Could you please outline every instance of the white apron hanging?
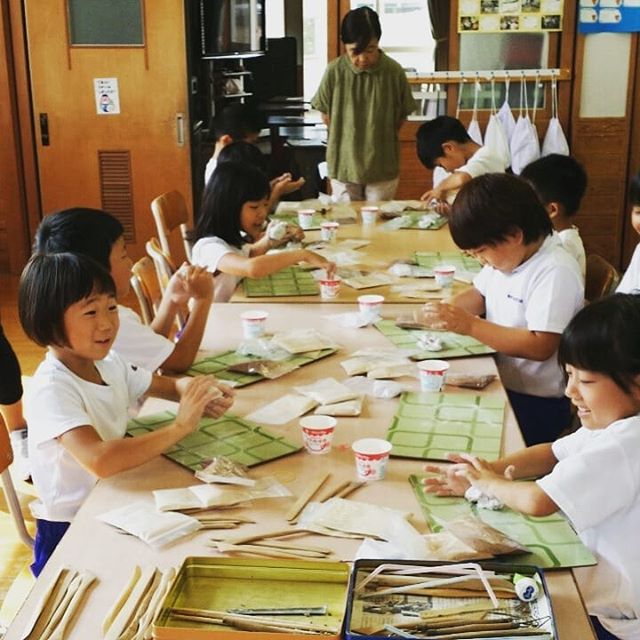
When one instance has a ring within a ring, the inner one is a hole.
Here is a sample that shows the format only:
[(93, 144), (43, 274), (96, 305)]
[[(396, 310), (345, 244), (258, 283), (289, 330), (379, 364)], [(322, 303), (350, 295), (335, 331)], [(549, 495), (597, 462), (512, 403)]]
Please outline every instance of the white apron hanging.
[(553, 154), (570, 155), (569, 145), (558, 117), (557, 82), (555, 76), (552, 76), (551, 84), (552, 102), (552, 117), (549, 122), (542, 146), (542, 156)]
[(479, 93), (481, 86), (477, 79), (474, 86), (474, 99), (472, 117), (471, 121), (468, 126), (467, 131), (472, 140), (482, 146), (483, 140), (479, 123), (477, 119), (477, 105)]
[(494, 156), (500, 158), (505, 168), (511, 164), (510, 151), (508, 141), (501, 122), (496, 112), (495, 95), (495, 81), (493, 77), (491, 79), (491, 113), (485, 133), (484, 142), (484, 146), (489, 149)]
[(511, 153), (511, 166), (514, 173), (519, 175), (524, 167), (540, 157), (540, 150), (539, 141), (535, 132), (528, 114), (528, 108), (526, 90), (526, 82), (523, 74), (521, 78), (520, 91), (520, 111), (511, 141), (510, 147)]
[(509, 98), (510, 80), (509, 73), (506, 71), (505, 88), (505, 98), (498, 113), (498, 117), (501, 122), (509, 144), (515, 128), (516, 122), (514, 117), (508, 100)]

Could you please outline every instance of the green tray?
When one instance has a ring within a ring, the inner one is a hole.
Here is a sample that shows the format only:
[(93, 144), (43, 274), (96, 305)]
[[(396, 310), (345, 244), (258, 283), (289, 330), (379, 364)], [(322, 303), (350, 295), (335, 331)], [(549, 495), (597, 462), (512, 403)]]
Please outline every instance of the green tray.
[[(279, 221), (283, 221), (289, 224), (299, 225), (298, 214), (288, 211), (281, 213), (275, 213), (271, 216)], [(317, 213), (312, 216), (311, 226), (307, 227), (304, 231), (312, 230), (316, 230), (320, 229), (323, 222), (328, 220), (328, 218), (320, 213)]]
[(403, 393), (399, 405), (388, 432), (386, 439), (393, 445), (392, 456), (432, 460), (446, 460), (446, 455), (451, 452), (466, 452), (485, 458), (494, 459), (500, 456), (505, 402), (503, 398), (494, 394), (473, 395), (469, 394), (434, 393)]
[[(302, 447), (249, 421), (228, 414), (218, 419), (204, 418), (200, 421), (198, 430), (184, 438), (163, 455), (183, 466), (194, 471), (204, 468), (203, 463), (216, 456), (224, 456), (249, 467), (282, 457), (299, 451)], [(152, 431), (172, 422), (175, 418), (175, 413), (168, 411), (133, 419), (128, 422), (127, 434), (134, 437)]]
[(463, 498), (440, 497), (425, 491), (421, 483), (421, 477), (412, 475), (409, 479), (426, 521), (435, 533), (442, 528), (436, 520), (451, 520), (461, 516), (473, 515), (521, 543), (529, 549), (530, 553), (510, 554), (507, 561), (535, 565), (542, 568), (563, 568), (592, 565), (597, 563), (592, 553), (583, 544), (567, 520), (559, 513), (544, 517), (534, 517), (525, 515), (506, 508), (496, 511), (478, 508)]
[(418, 224), (419, 220), (428, 212), (417, 210), (405, 210), (398, 217), (403, 216), (407, 216), (409, 219), (405, 225), (399, 227), (394, 225), (394, 221), (398, 218), (393, 218), (382, 225), (384, 229), (393, 230), (400, 230), (405, 229), (418, 230), (422, 230), (426, 231), (431, 230), (438, 230), (448, 223), (448, 219), (446, 216), (438, 215), (430, 226), (426, 227), (420, 227)]
[(250, 297), (305, 296), (319, 294), (319, 287), (313, 276), (309, 271), (296, 267), (290, 267), (279, 271), (263, 278), (258, 279), (244, 278), (243, 283), (245, 296)]
[(445, 348), (439, 351), (428, 351), (424, 350), (411, 355), (411, 360), (422, 360), (434, 358), (439, 359), (455, 358), (490, 354), (495, 353), (495, 350), (471, 337), (449, 332), (431, 332), (419, 329), (408, 329), (397, 327), (394, 320), (381, 320), (373, 325), (395, 345), (400, 348), (416, 349), (418, 338), (425, 333), (432, 333), (441, 339)]
[[(256, 360), (256, 357), (239, 355), (234, 351), (228, 351), (196, 361), (186, 373), (192, 376), (204, 374), (214, 375), (222, 381), (229, 381), (234, 383), (234, 387), (243, 387), (265, 379), (262, 374), (247, 374), (231, 371), (227, 368), (233, 365)], [(330, 348), (293, 355), (284, 361), (299, 366), (305, 366), (335, 353), (338, 349)]]
[(414, 253), (414, 260), (419, 266), (432, 269), (436, 265), (454, 265), (458, 271), (466, 272), (471, 274), (475, 274), (481, 271), (482, 266), (477, 259), (461, 251), (447, 251), (443, 252), (435, 251), (430, 251), (426, 252), (420, 251)]

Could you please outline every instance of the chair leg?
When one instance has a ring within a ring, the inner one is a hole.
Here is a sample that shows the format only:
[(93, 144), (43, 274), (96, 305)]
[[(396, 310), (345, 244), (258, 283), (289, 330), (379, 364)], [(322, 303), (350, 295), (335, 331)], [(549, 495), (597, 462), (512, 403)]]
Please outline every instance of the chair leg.
[(5, 469), (0, 476), (0, 480), (2, 484), (5, 496), (9, 509), (17, 528), (19, 537), (24, 544), (30, 547), (34, 547), (34, 540), (30, 535), (26, 528), (22, 514), (20, 505), (8, 469)]

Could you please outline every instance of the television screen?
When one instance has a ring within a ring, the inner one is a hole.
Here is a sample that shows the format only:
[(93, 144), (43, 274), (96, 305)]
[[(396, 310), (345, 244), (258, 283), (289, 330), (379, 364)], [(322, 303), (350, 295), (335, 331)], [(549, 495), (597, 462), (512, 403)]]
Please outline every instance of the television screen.
[(251, 54), (259, 55), (265, 52), (265, 0), (200, 0), (202, 52), (203, 58), (217, 58)]

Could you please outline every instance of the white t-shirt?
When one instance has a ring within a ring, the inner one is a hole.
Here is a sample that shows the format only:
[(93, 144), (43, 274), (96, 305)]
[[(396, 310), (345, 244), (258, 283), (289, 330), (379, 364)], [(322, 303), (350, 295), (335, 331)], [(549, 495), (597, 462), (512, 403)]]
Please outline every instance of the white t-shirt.
[(207, 163), (205, 169), (204, 178), (204, 182), (205, 186), (206, 186), (217, 165), (217, 157), (212, 156)]
[(542, 490), (553, 500), (569, 519), (583, 542), (596, 556), (598, 565), (578, 568), (574, 572), (589, 613), (598, 616), (605, 627), (616, 636), (624, 640), (640, 640), (640, 546), (636, 539), (640, 526), (640, 414), (633, 417), (617, 421), (604, 429), (594, 430), (583, 428), (553, 443), (552, 448), (558, 462), (551, 473), (537, 481)]
[(466, 164), (456, 169), (456, 172), (464, 172), (468, 174), (473, 178), (489, 173), (503, 173), (507, 167), (505, 160), (497, 154), (490, 148), (486, 146), (482, 146), (467, 160)]
[[(486, 265), (474, 280), (474, 287), (485, 297), (486, 320), (504, 326), (561, 334), (576, 312), (584, 305), (584, 288), (576, 261), (563, 249), (557, 237), (550, 235), (536, 253), (510, 273), (505, 273)], [(563, 397), (565, 384), (564, 377), (555, 352), (550, 358), (542, 362), (497, 353), (496, 361), (503, 384), (509, 390), (541, 397)]]
[(583, 281), (584, 283), (586, 272), (586, 255), (583, 243), (577, 227), (573, 226), (570, 228), (557, 232), (558, 235), (563, 247), (578, 263), (582, 276)]
[(118, 310), (120, 326), (112, 348), (125, 360), (150, 371), (156, 371), (171, 354), (175, 348), (175, 343), (164, 336), (155, 332), (148, 326), (142, 323), (141, 319), (132, 309), (119, 305)]
[(640, 244), (638, 244), (635, 249), (630, 263), (619, 284), (616, 290), (619, 293), (629, 293), (640, 294)]
[(192, 248), (192, 263), (196, 265), (206, 267), (208, 271), (214, 274), (214, 302), (228, 302), (242, 277), (219, 272), (218, 265), (221, 258), (231, 252), (249, 258), (251, 248), (248, 243), (239, 248), (231, 245), (219, 237), (212, 236), (199, 239)]
[(127, 363), (112, 350), (104, 360), (96, 361), (95, 365), (105, 384), (101, 385), (89, 382), (77, 376), (49, 352), (36, 371), (27, 390), (25, 405), (25, 416), (29, 425), (29, 454), (32, 478), (40, 500), (30, 504), (34, 516), (40, 519), (65, 522), (70, 522), (97, 481), (96, 477), (84, 469), (59, 442), (58, 437), (77, 427), (91, 425), (103, 440), (114, 440), (124, 437), (128, 418), (128, 407), (147, 391), (151, 382), (151, 372)]

